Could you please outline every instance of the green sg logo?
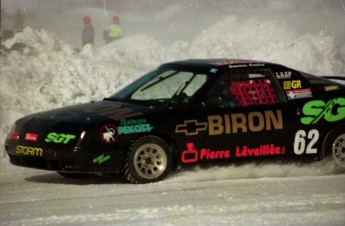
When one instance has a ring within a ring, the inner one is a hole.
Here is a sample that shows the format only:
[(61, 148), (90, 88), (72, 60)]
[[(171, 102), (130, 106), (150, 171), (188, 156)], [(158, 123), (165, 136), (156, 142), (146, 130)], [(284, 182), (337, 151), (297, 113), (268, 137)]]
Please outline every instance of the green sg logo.
[(305, 124), (306, 125), (314, 124), (318, 123), (320, 119), (324, 118), (326, 121), (331, 122), (335, 122), (340, 120), (345, 119), (345, 98), (339, 97), (340, 98), (336, 98), (329, 100), (326, 104), (324, 101), (320, 100), (314, 100), (309, 102), (304, 105), (302, 111), (305, 116), (301, 118), (301, 123)]

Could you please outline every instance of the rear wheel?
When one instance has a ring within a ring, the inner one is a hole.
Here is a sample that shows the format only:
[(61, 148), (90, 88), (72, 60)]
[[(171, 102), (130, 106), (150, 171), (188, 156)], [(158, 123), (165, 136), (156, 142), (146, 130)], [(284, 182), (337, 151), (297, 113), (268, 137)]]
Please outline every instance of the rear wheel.
[(323, 146), (322, 153), (322, 159), (329, 159), (336, 164), (337, 168), (338, 168), (343, 171), (345, 171), (345, 126), (341, 126), (331, 131), (326, 135)]
[(171, 152), (169, 147), (166, 142), (159, 138), (155, 136), (146, 136), (139, 139), (132, 145), (128, 154), (127, 155), (123, 169), (124, 176), (129, 182), (134, 183), (146, 183), (155, 182), (163, 179), (169, 172), (171, 168), (172, 160)]

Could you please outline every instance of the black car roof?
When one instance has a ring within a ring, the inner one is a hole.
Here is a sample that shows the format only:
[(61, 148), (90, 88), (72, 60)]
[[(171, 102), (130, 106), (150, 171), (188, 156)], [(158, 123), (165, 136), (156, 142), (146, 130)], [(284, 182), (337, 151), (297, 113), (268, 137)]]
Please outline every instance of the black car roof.
[(160, 66), (163, 67), (192, 67), (202, 69), (219, 68), (237, 68), (242, 66), (245, 67), (249, 66), (252, 67), (262, 67), (279, 66), (283, 66), (278, 64), (262, 61), (251, 60), (241, 59), (237, 59), (218, 58), (214, 59), (192, 59), (177, 61), (166, 63)]

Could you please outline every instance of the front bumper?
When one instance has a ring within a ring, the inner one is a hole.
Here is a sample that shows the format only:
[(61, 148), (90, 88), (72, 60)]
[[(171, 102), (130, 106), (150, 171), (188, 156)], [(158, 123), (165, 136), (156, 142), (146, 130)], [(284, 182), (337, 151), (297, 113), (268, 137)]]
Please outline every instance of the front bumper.
[[(58, 150), (45, 147), (35, 147), (21, 151), (19, 147), (24, 147), (16, 144), (5, 144), (5, 149), (10, 159), (10, 163), (17, 166), (46, 170), (66, 172), (91, 173), (119, 173), (122, 168), (124, 156), (124, 150), (88, 150), (60, 149)], [(103, 161), (101, 161), (103, 156)]]

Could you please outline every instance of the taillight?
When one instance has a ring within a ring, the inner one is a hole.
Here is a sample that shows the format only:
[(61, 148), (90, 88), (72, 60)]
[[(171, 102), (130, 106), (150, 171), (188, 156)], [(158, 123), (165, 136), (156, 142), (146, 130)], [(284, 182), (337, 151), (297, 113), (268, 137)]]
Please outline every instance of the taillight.
[(19, 140), (19, 134), (17, 130), (16, 129), (16, 124), (14, 124), (11, 129), (9, 133), (8, 134), (6, 139), (9, 140)]

